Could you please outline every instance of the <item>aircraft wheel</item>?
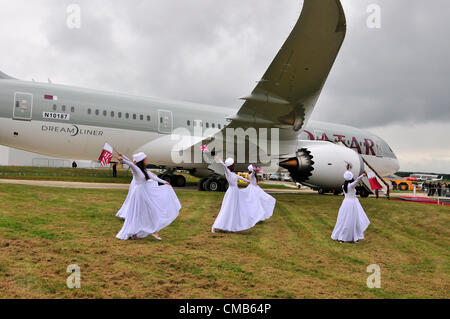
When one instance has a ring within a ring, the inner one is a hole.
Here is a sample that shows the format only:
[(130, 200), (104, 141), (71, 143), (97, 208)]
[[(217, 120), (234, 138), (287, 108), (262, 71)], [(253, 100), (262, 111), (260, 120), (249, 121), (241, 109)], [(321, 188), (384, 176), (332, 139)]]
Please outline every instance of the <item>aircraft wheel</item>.
[(407, 191), (408, 189), (408, 185), (404, 183), (400, 183), (398, 186), (398, 189), (403, 191)]
[(163, 174), (158, 177), (166, 181), (171, 184), (172, 184), (173, 180), (172, 181), (172, 176), (170, 175)]
[(174, 180), (174, 186), (179, 187), (185, 187), (186, 185), (186, 180), (184, 176), (180, 175), (174, 175), (172, 179)]
[(205, 185), (206, 187), (205, 183), (208, 179), (208, 177), (205, 177), (201, 179), (198, 184), (198, 190), (201, 191), (206, 191)]
[(369, 192), (365, 189), (361, 189), (360, 192), (360, 197), (365, 198), (367, 198), (369, 196)]
[(222, 179), (219, 181), (220, 185), (220, 191), (224, 191), (223, 192), (227, 191), (227, 190), (229, 186), (229, 185), (226, 179)]
[(318, 190), (318, 194), (322, 195), (326, 193), (324, 191), (322, 188)]
[(210, 179), (206, 182), (205, 186), (206, 185), (205, 189), (212, 192), (217, 192), (221, 190), (221, 185), (219, 181), (220, 180), (214, 179)]

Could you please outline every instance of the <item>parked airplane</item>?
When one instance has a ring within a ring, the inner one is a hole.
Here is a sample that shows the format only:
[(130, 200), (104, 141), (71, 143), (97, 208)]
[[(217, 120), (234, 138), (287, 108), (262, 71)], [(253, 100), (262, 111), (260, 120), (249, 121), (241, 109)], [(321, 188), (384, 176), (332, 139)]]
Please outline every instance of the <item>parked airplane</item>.
[[(234, 150), (244, 145), (246, 158), (238, 163), (238, 169), (245, 169), (249, 163), (251, 143), (248, 137), (226, 137), (226, 129), (239, 129), (248, 130), (254, 128), (259, 139), (265, 130), (269, 130), (268, 143), (277, 142), (277, 150), (274, 154), (266, 148), (263, 155), (277, 162), (282, 167), (288, 169), (294, 180), (317, 189), (332, 189), (342, 185), (344, 172), (348, 164), (355, 175), (360, 174), (365, 168), (363, 159), (382, 176), (395, 173), (399, 167), (396, 157), (386, 142), (367, 131), (342, 125), (309, 120), (317, 100), (345, 37), (346, 29), (345, 15), (339, 0), (305, 0), (299, 20), (285, 43), (252, 93), (243, 99), (244, 103), (236, 113), (230, 116), (230, 108), (105, 92), (55, 84), (21, 81), (0, 72), (0, 144), (45, 155), (83, 160), (96, 160), (104, 143), (109, 142), (126, 154), (142, 151), (149, 154), (151, 164), (168, 170), (163, 176), (177, 186), (182, 186), (186, 183), (183, 176), (174, 174), (178, 170), (188, 170), (192, 175), (203, 177), (199, 188), (209, 190), (221, 190), (225, 185), (218, 166), (205, 160), (178, 162), (174, 161), (174, 154), (193, 156), (204, 145), (212, 145), (210, 155), (234, 156)], [(180, 144), (180, 129), (193, 137)], [(232, 150), (219, 146), (232, 143)], [(225, 136), (223, 143), (219, 143), (219, 136)], [(263, 156), (259, 154), (256, 162), (260, 163)], [(334, 143), (343, 142), (347, 147)], [(262, 149), (258, 144), (258, 154)], [(196, 133), (200, 128), (202, 133)]]

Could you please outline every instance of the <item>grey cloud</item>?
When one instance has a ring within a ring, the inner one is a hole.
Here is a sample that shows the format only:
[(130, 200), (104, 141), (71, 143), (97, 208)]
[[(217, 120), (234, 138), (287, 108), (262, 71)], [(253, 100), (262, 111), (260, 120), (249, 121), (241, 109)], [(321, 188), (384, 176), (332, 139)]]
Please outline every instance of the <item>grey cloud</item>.
[(315, 117), (325, 120), (332, 120), (364, 127), (370, 127), (397, 122), (450, 121), (450, 92), (446, 87), (450, 77), (450, 65), (447, 60), (450, 55), (450, 43), (444, 39), (449, 37), (450, 24), (446, 16), (450, 6), (449, 1), (406, 1), (402, 0), (392, 1), (359, 1), (357, 5), (353, 3), (360, 13), (365, 13), (365, 9), (369, 3), (377, 2), (382, 10), (382, 29), (368, 29), (365, 24), (367, 14), (359, 14), (349, 21), (347, 38), (318, 105)]

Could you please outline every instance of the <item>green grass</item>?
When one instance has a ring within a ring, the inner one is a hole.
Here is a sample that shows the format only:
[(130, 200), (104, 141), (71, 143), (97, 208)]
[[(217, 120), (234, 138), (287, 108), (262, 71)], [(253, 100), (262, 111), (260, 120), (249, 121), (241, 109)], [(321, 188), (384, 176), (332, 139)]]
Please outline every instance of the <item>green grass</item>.
[[(113, 183), (128, 184), (131, 182), (132, 176), (130, 170), (120, 169), (118, 171), (118, 176), (114, 179), (111, 169), (85, 169), (79, 168), (75, 169), (69, 168), (57, 168), (35, 167), (24, 167), (4, 166), (0, 166), (0, 179), (38, 180), (53, 181), (81, 182), (102, 183)], [(182, 174), (186, 177), (188, 186), (196, 186), (198, 179), (187, 174)]]
[(34, 180), (48, 180), (59, 181), (80, 182), (111, 183), (129, 183), (131, 180), (131, 173), (127, 170), (118, 170), (118, 178), (112, 178), (112, 169), (85, 169), (79, 168), (75, 169), (69, 168), (57, 168), (35, 167), (0, 166), (0, 179), (11, 179)]
[[(274, 216), (269, 220), (241, 233), (211, 233), (210, 229), (220, 207), (223, 194), (188, 191), (177, 192), (184, 207), (178, 219), (160, 233), (164, 240), (158, 243), (151, 237), (138, 241), (120, 241), (114, 238), (123, 223), (114, 216), (126, 195), (126, 191), (114, 190), (106, 191), (51, 188), (0, 184), (0, 298), (448, 298), (450, 287), (450, 224), (449, 207), (383, 200), (365, 199), (360, 200), (371, 221), (365, 240), (358, 244), (339, 244), (330, 239), (342, 197), (298, 194), (276, 194), (277, 204)], [(66, 287), (67, 265), (77, 264), (81, 267), (82, 289), (71, 290)], [(381, 289), (368, 289), (366, 267), (371, 264), (378, 264), (381, 268)]]

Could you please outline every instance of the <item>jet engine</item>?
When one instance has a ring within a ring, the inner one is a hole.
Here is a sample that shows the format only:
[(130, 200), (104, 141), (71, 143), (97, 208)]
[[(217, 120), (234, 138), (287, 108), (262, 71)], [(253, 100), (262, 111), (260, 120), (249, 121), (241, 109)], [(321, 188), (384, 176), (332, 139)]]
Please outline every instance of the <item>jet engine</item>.
[(314, 188), (331, 189), (339, 189), (344, 182), (343, 175), (349, 166), (351, 172), (354, 174), (355, 178), (364, 172), (364, 163), (360, 155), (356, 152), (344, 146), (338, 145), (328, 142), (317, 142), (305, 146), (305, 147), (298, 150), (295, 157), (283, 161), (278, 164), (290, 172), (292, 178), (297, 182)]

